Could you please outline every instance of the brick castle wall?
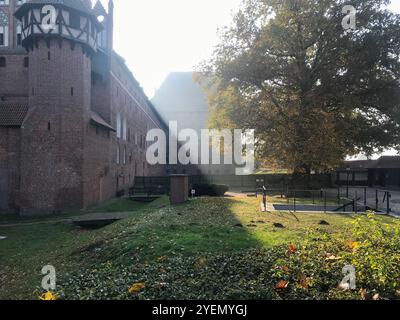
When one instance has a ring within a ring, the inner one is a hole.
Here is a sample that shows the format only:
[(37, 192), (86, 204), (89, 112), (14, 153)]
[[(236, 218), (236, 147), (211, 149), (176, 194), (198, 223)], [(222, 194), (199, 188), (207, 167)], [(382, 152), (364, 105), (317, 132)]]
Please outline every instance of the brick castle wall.
[[(118, 191), (125, 190), (134, 185), (135, 176), (161, 176), (165, 174), (165, 166), (149, 166), (145, 160), (146, 151), (145, 136), (150, 128), (164, 128), (155, 112), (150, 108), (147, 98), (123, 61), (109, 47), (107, 52), (100, 52), (89, 55), (80, 44), (71, 45), (71, 41), (54, 39), (48, 42), (41, 40), (27, 52), (22, 48), (15, 48), (16, 37), (15, 35), (8, 49), (0, 49), (0, 55), (7, 58), (7, 67), (0, 70), (0, 100), (0, 105), (29, 104), (29, 111), (21, 128), (0, 128), (0, 212), (19, 212), (24, 215), (57, 213), (74, 211), (92, 206), (115, 196)], [(93, 123), (91, 119), (91, 110), (95, 112), (116, 129), (117, 114), (121, 114), (126, 121), (127, 138), (117, 138), (116, 133)], [(99, 61), (104, 63), (101, 78), (92, 64)], [(118, 147), (120, 151), (120, 162), (116, 161)], [(15, 20), (10, 28), (16, 27)], [(25, 62), (29, 58), (29, 67)]]
[(91, 61), (79, 44), (73, 48), (69, 42), (64, 40), (60, 43), (53, 40), (48, 43), (41, 40), (29, 54), (30, 61), (29, 82), (30, 95), (29, 99), (30, 111), (21, 130), (22, 134), (21, 179), (21, 206), (22, 213), (55, 213), (83, 208), (83, 163), (84, 135), (89, 117), (90, 103), (90, 87)]

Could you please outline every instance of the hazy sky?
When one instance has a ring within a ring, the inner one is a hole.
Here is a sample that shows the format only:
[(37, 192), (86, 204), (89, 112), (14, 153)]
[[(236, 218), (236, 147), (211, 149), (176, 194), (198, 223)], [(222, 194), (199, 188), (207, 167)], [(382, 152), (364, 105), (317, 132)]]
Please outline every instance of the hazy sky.
[[(190, 71), (203, 60), (210, 57), (214, 47), (218, 42), (217, 29), (227, 25), (232, 21), (232, 12), (236, 12), (242, 0), (114, 0), (115, 6), (115, 29), (114, 44), (115, 50), (125, 58), (128, 65), (137, 79), (141, 84), (148, 96), (152, 98), (155, 91), (170, 72), (183, 71)], [(392, 0), (391, 8), (400, 14), (400, 0)], [(101, 0), (106, 7), (109, 0)], [(386, 154), (394, 154), (392, 150)]]
[[(218, 42), (216, 31), (218, 27), (226, 25), (231, 21), (231, 10), (239, 7), (240, 0), (114, 0), (115, 8), (115, 27), (114, 46), (117, 52), (125, 58), (129, 67), (148, 95), (151, 98), (168, 73), (176, 71), (189, 71), (202, 60), (210, 56), (214, 47)], [(108, 0), (101, 0), (105, 5)]]
[[(168, 73), (176, 71), (190, 71), (203, 60), (210, 56), (214, 46), (218, 43), (217, 28), (230, 24), (232, 16), (232, 10), (236, 11), (242, 0), (114, 0), (115, 6), (115, 29), (114, 46), (117, 52), (125, 58), (129, 67), (148, 95), (151, 98)], [(400, 0), (393, 0), (393, 7), (400, 13)], [(108, 0), (101, 0), (106, 7)]]

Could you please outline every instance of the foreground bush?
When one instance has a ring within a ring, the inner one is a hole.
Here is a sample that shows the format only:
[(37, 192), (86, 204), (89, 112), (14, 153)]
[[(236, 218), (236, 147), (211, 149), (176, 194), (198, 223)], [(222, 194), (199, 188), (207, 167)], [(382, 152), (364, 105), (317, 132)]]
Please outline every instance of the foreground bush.
[[(277, 268), (274, 275), (276, 281), (282, 281), (281, 285), (286, 287), (280, 291), (282, 298), (287, 299), (309, 298), (318, 299), (400, 299), (400, 227), (396, 225), (386, 225), (377, 221), (372, 214), (366, 219), (358, 218), (353, 222), (352, 238), (348, 239), (333, 238), (329, 235), (322, 233), (318, 234), (312, 233), (308, 234), (304, 245), (295, 249), (283, 259), (277, 262)], [(345, 290), (338, 285), (344, 277), (343, 270), (345, 266), (353, 267), (355, 271), (356, 290)]]
[(224, 196), (227, 191), (229, 191), (229, 187), (227, 185), (207, 184), (196, 184), (198, 185), (193, 185), (192, 189), (196, 190), (196, 196), (207, 196), (220, 197)]
[[(316, 299), (320, 300), (333, 299), (398, 299), (400, 295), (400, 229), (399, 225), (383, 224), (372, 215), (356, 219), (349, 218), (351, 229), (347, 236), (332, 235), (322, 228), (306, 233), (301, 243), (284, 245), (266, 249), (251, 249), (222, 253), (201, 254), (188, 256), (180, 253), (143, 260), (139, 256), (118, 264), (111, 258), (91, 269), (81, 270), (62, 277), (58, 282), (60, 298), (71, 299), (304, 299)], [(345, 276), (342, 271), (345, 266), (355, 267), (356, 286), (355, 290), (345, 290), (340, 284)], [(107, 251), (107, 245), (100, 248)]]

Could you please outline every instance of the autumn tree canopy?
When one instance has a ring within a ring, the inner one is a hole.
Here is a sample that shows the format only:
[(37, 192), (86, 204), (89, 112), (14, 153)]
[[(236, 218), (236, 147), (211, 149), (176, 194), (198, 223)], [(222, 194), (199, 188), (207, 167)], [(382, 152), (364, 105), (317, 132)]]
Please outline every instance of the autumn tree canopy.
[(312, 170), (323, 173), (341, 163), (346, 156), (361, 153), (369, 155), (387, 148), (400, 148), (400, 16), (383, 8), (389, 1), (379, 0), (356, 0), (351, 2), (356, 10), (356, 30), (345, 29), (342, 22), (346, 15), (341, 9), (350, 2), (342, 0), (244, 0), (241, 10), (234, 16), (233, 24), (222, 31), (220, 43), (217, 47), (213, 58), (202, 66), (201, 71), (213, 79), (208, 91), (212, 115), (210, 126), (214, 128), (233, 128), (256, 129), (258, 158), (262, 161), (299, 172), (308, 173)]

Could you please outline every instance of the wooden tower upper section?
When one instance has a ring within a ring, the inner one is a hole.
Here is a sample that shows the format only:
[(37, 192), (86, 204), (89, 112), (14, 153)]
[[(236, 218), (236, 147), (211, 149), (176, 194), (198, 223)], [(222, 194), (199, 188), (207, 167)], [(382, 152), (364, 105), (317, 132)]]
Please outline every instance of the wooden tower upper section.
[(21, 21), (22, 29), (22, 44), (27, 50), (31, 50), (39, 40), (51, 40), (49, 39), (69, 40), (73, 43), (79, 43), (88, 49), (89, 51), (96, 52), (98, 48), (98, 34), (102, 31), (103, 27), (91, 7), (91, 1), (85, 0), (29, 0), (16, 11), (15, 16)]

